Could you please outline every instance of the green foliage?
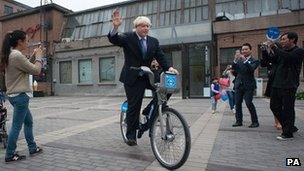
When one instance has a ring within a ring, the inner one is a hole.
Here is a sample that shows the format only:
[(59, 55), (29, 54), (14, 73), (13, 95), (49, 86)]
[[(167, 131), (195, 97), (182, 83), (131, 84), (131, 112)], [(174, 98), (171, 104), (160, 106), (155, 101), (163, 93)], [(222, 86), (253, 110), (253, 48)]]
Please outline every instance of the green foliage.
[(296, 94), (296, 99), (299, 100), (304, 100), (304, 91), (302, 92), (300, 92)]

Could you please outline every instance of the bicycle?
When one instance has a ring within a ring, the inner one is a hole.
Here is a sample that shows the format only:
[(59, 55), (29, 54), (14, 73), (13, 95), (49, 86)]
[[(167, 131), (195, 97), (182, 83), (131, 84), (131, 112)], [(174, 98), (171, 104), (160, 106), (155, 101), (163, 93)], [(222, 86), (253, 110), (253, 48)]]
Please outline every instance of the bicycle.
[(7, 109), (4, 107), (5, 97), (4, 93), (0, 91), (0, 142), (2, 142), (4, 150), (7, 146), (7, 140), (8, 138), (6, 126), (7, 116)]
[[(143, 66), (138, 68), (131, 67), (131, 69), (136, 69), (143, 73), (148, 75), (151, 86), (155, 88), (155, 93), (153, 95), (155, 102), (151, 107), (148, 115), (145, 116), (145, 123), (140, 123), (140, 128), (143, 128), (143, 125), (147, 126), (146, 129), (149, 130), (149, 134), (151, 147), (154, 155), (160, 164), (164, 167), (170, 170), (176, 169), (182, 166), (186, 161), (190, 153), (191, 145), (191, 137), (188, 125), (186, 121), (182, 115), (176, 110), (172, 108), (168, 107), (162, 109), (161, 105), (167, 102), (167, 93), (177, 93), (179, 90), (178, 80), (178, 75), (166, 72), (161, 74), (161, 79), (160, 83), (154, 83), (154, 75), (152, 71), (147, 67)], [(127, 140), (126, 133), (127, 128), (126, 117), (126, 112), (128, 107), (127, 100), (121, 105), (120, 124), (121, 132), (124, 142), (128, 141)]]

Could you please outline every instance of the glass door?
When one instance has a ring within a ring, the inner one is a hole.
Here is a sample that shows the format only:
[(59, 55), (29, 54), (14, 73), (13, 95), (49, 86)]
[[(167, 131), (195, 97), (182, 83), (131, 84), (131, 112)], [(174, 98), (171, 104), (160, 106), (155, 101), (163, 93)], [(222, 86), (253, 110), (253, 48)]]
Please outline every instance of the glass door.
[[(165, 47), (162, 48), (165, 54), (165, 58), (167, 59), (169, 65), (175, 67), (173, 68), (177, 69), (180, 75), (180, 85), (182, 85), (182, 78), (183, 74), (182, 65), (182, 51), (180, 46), (174, 45), (173, 46), (169, 46)], [(178, 94), (175, 94), (175, 96), (182, 96), (182, 88)]]
[(189, 96), (192, 97), (199, 97), (203, 96), (204, 74), (203, 76), (204, 70), (204, 66), (203, 47), (201, 44), (192, 44), (194, 45), (189, 45), (188, 58), (189, 56), (189, 89), (190, 87)]
[(209, 89), (210, 79), (210, 52), (209, 48), (210, 47), (205, 44), (202, 43), (198, 44), (192, 44), (188, 46), (188, 53), (189, 73), (189, 97), (208, 97), (210, 93)]

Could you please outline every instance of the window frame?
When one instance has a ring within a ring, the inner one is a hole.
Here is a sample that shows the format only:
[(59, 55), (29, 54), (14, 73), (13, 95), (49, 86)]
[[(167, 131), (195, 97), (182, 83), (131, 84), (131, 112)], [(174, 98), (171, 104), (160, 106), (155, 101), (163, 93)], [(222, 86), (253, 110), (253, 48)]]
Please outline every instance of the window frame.
[[(92, 69), (93, 65), (93, 61), (92, 58), (85, 58), (83, 59), (79, 59), (78, 62), (78, 84), (92, 84), (93, 82), (93, 73), (92, 71), (93, 67)], [(90, 65), (91, 69), (91, 74), (90, 72), (91, 76), (90, 75), (91, 78), (92, 79), (86, 82), (81, 82), (80, 77), (81, 79), (80, 74), (81, 74), (80, 71), (80, 63), (83, 61), (90, 61), (91, 63), (91, 67)]]
[[(64, 61), (59, 61), (59, 80), (60, 84), (72, 84), (73, 82), (73, 70), (72, 72), (73, 69), (72, 60), (68, 60)], [(67, 73), (71, 75), (71, 78), (70, 82), (63, 82), (62, 79), (62, 67), (61, 67), (63, 63), (70, 63), (71, 67), (71, 69), (70, 73)]]
[(14, 13), (13, 7), (6, 4), (4, 6), (4, 12), (3, 10), (4, 15), (9, 15), (13, 13)]
[[(98, 67), (99, 65), (99, 83), (104, 84), (111, 83), (115, 83), (116, 81), (116, 57), (114, 56), (103, 56), (105, 57), (100, 57), (98, 61), (99, 62)], [(112, 80), (102, 80), (102, 71), (101, 73), (102, 69), (101, 62), (102, 60), (106, 60), (107, 59), (114, 59), (114, 64), (113, 68), (114, 74), (114, 79)]]

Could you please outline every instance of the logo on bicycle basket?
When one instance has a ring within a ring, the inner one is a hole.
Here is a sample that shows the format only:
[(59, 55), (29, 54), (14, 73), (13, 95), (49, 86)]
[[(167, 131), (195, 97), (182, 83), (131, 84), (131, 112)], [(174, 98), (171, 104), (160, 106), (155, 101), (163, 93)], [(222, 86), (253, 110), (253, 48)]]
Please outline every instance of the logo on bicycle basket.
[(166, 75), (165, 80), (165, 87), (168, 88), (176, 88), (176, 76), (174, 75)]

